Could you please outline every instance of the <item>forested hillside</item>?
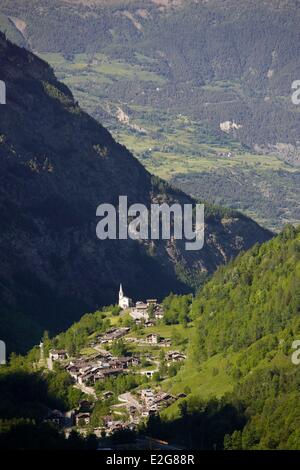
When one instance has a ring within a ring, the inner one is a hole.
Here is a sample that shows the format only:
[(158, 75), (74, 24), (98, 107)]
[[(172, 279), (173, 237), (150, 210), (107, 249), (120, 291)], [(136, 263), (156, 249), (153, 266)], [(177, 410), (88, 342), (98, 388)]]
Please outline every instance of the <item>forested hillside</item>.
[[(123, 421), (128, 426), (128, 410), (123, 407), (127, 397), (135, 404), (141, 403), (141, 392), (152, 390), (155, 395), (164, 392), (172, 401), (150, 415), (148, 419), (139, 418), (134, 432), (129, 432), (129, 427), (106, 438), (103, 445), (113, 446), (117, 442), (124, 442), (134, 446), (136, 437), (143, 439), (145, 435), (166, 440), (180, 447), (200, 450), (299, 449), (300, 443), (299, 426), (300, 370), (298, 365), (300, 353), (293, 341), (300, 340), (300, 230), (288, 225), (281, 234), (269, 242), (254, 247), (214, 274), (194, 298), (190, 295), (180, 296), (172, 294), (163, 301), (163, 318), (149, 326), (135, 323), (128, 310), (120, 313), (120, 308), (111, 306), (91, 314), (86, 314), (66, 331), (50, 339), (46, 332), (43, 337), (43, 350), (36, 346), (24, 357), (13, 355), (8, 366), (0, 371), (0, 392), (1, 400), (0, 445), (33, 446), (35, 437), (39, 432), (39, 444), (44, 447), (92, 446), (94, 441), (90, 435), (85, 442), (74, 435), (68, 442), (44, 423), (48, 408), (58, 407), (62, 410), (77, 408), (84, 398), (92, 403), (90, 423), (83, 429), (89, 433), (107, 429), (105, 424), (108, 413), (113, 421), (123, 415)], [(89, 381), (89, 387), (79, 386), (69, 374), (76, 361), (84, 368), (99, 357), (99, 353), (129, 360), (133, 357), (139, 360), (136, 366), (123, 371), (115, 378), (107, 378), (94, 384)], [(170, 340), (172, 346), (152, 345), (144, 341), (150, 331)], [(66, 351), (70, 358), (55, 363), (52, 370), (47, 359), (49, 351)], [(108, 343), (100, 343), (105, 334), (125, 327), (126, 331), (124, 338)], [(182, 356), (180, 363), (168, 362), (167, 358), (176, 347)], [(150, 379), (143, 372), (155, 370)], [(28, 431), (26, 440), (22, 440), (23, 431)]]
[(300, 313), (300, 303), (299, 231), (290, 227), (272, 241), (261, 246), (256, 246), (247, 253), (240, 256), (233, 262), (225, 268), (218, 271), (213, 278), (200, 292), (193, 304), (193, 316), (200, 316), (198, 344), (199, 344), (199, 356), (207, 357), (230, 348), (234, 351), (247, 347), (269, 334), (274, 334), (286, 327), (288, 323)]
[(300, 370), (292, 361), (293, 341), (300, 338), (300, 230), (288, 226), (284, 232), (270, 242), (254, 248), (239, 257), (227, 267), (221, 268), (201, 290), (192, 304), (190, 316), (195, 325), (195, 336), (190, 348), (190, 360), (168, 386), (174, 391), (184, 384), (191, 388), (191, 394), (176, 408), (163, 413), (163, 421), (155, 419), (149, 424), (154, 435), (175, 436), (183, 426), (191, 431), (181, 438), (185, 444), (203, 448), (248, 449), (299, 449), (299, 411), (298, 407)]

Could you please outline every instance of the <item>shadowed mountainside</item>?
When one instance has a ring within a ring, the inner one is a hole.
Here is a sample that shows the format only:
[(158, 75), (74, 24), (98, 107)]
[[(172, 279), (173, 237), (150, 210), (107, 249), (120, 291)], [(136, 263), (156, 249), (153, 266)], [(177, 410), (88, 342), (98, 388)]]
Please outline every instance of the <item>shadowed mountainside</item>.
[(132, 240), (100, 242), (96, 237), (96, 207), (103, 202), (117, 204), (119, 195), (127, 195), (129, 204), (140, 202), (149, 206), (151, 202), (193, 202), (191, 198), (180, 192), (172, 189), (160, 180), (151, 176), (126, 148), (116, 143), (107, 130), (80, 109), (66, 86), (58, 82), (51, 68), (31, 53), (12, 44), (0, 35), (0, 78), (7, 84), (7, 104), (1, 107), (0, 126), (0, 208), (1, 220), (0, 251), (1, 337), (9, 343), (21, 345), (33, 341), (44, 327), (55, 331), (64, 328), (87, 310), (115, 301), (119, 282), (123, 282), (126, 292), (133, 297), (157, 296), (161, 298), (171, 290), (181, 292), (188, 290), (203, 277), (240, 252), (271, 237), (271, 233), (239, 213), (208, 207), (206, 211), (206, 241), (203, 251), (185, 252), (183, 242), (169, 241), (148, 242), (141, 244)]

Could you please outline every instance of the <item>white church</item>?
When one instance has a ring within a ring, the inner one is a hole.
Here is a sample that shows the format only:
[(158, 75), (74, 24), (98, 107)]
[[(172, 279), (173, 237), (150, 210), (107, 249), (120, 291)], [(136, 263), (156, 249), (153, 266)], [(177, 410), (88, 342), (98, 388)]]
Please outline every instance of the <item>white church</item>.
[(120, 308), (125, 309), (126, 309), (132, 306), (133, 304), (132, 299), (128, 297), (125, 296), (123, 291), (122, 284), (120, 284), (119, 295), (119, 302), (118, 304)]
[(149, 321), (149, 309), (152, 305), (155, 308), (154, 313), (155, 319), (159, 320), (163, 318), (163, 311), (161, 305), (158, 304), (157, 299), (149, 299), (145, 302), (141, 301), (137, 301), (134, 306), (132, 299), (124, 295), (124, 290), (123, 292), (122, 284), (120, 284), (119, 295), (119, 299), (118, 306), (123, 310), (130, 308), (130, 315), (133, 319), (137, 321), (142, 320)]

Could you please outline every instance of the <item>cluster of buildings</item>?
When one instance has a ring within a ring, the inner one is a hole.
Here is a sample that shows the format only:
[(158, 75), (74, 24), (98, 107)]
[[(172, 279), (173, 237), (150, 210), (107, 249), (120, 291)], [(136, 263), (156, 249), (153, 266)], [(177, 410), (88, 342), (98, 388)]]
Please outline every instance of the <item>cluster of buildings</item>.
[(51, 359), (53, 361), (62, 361), (68, 359), (68, 354), (66, 350), (50, 350), (49, 355), (49, 359)]
[[(145, 335), (131, 338), (127, 335), (130, 331), (130, 327), (115, 327), (98, 336), (89, 344), (96, 350), (92, 356), (82, 356), (78, 358), (70, 358), (66, 350), (51, 350), (49, 354), (49, 361), (61, 361), (65, 368), (73, 378), (76, 386), (86, 393), (96, 396), (93, 386), (99, 381), (116, 377), (120, 374), (138, 368), (135, 372), (152, 377), (159, 367), (159, 362), (156, 357), (146, 352), (142, 355), (144, 359), (148, 358), (149, 366), (153, 363), (156, 368), (142, 370), (140, 354), (126, 357), (115, 357), (107, 350), (101, 348), (123, 338), (127, 341), (135, 342), (141, 345), (150, 345), (162, 347), (171, 347), (171, 341), (153, 332)], [(100, 436), (103, 431), (108, 435), (120, 429), (134, 429), (142, 419), (157, 413), (162, 409), (170, 405), (179, 398), (186, 395), (173, 396), (167, 393), (148, 389), (139, 390), (134, 394), (126, 393), (119, 397), (121, 404), (111, 405), (110, 410), (110, 415), (102, 417), (103, 426), (94, 429), (95, 434)], [(155, 325), (157, 320), (163, 319), (163, 311), (162, 306), (158, 304), (156, 299), (149, 299), (145, 302), (139, 301), (134, 304), (131, 299), (125, 296), (121, 284), (119, 294), (119, 307), (128, 310), (135, 323), (147, 328)], [(85, 427), (90, 424), (93, 404), (87, 402), (67, 415), (56, 410), (52, 411), (46, 419), (64, 427), (70, 427), (75, 425), (84, 432)], [(169, 366), (173, 363), (185, 360), (186, 356), (182, 352), (166, 350), (165, 358)], [(114, 395), (110, 390), (102, 393), (104, 401)], [(121, 420), (119, 415), (123, 406), (126, 410), (126, 419)]]
[(72, 359), (69, 363), (66, 369), (79, 385), (95, 385), (98, 381), (102, 381), (108, 378), (112, 378), (118, 376), (131, 367), (139, 366), (140, 362), (139, 358), (131, 356), (129, 357), (113, 357), (109, 352), (103, 351), (90, 358), (86, 358)]
[(218, 157), (222, 157), (231, 158), (234, 156), (232, 152), (228, 151), (230, 152), (220, 152), (218, 153)]
[(135, 429), (135, 424), (122, 421), (123, 420), (116, 420), (112, 415), (108, 415), (108, 416), (103, 417), (103, 422), (105, 434), (108, 436), (112, 434), (117, 431), (119, 431), (125, 429), (131, 429), (131, 430)]
[(143, 321), (158, 320), (162, 319), (164, 314), (162, 307), (159, 303), (158, 305), (157, 299), (149, 299), (145, 302), (141, 301), (137, 301), (134, 306), (132, 299), (124, 295), (123, 289), (121, 283), (119, 293), (119, 307), (123, 309), (130, 309), (130, 313), (131, 317), (135, 320), (137, 324), (141, 323)]
[(78, 426), (87, 425), (90, 423), (90, 418), (93, 405), (87, 400), (82, 400), (80, 403), (78, 408), (76, 409), (65, 412), (56, 409), (52, 410), (49, 409), (44, 419), (44, 422), (52, 423), (61, 428), (70, 429), (74, 426)]
[[(109, 415), (102, 417), (103, 425), (92, 430), (96, 435), (100, 437), (104, 431), (106, 435), (110, 435), (117, 431), (123, 429), (128, 429), (135, 430), (141, 420), (157, 413), (164, 408), (168, 407), (178, 399), (186, 396), (184, 393), (174, 396), (161, 391), (155, 391), (149, 388), (140, 390), (137, 395), (133, 400), (134, 404), (130, 401), (122, 403), (122, 406), (127, 409), (128, 416), (125, 421), (117, 417), (116, 410), (119, 405), (113, 406), (114, 410), (113, 409)], [(46, 422), (50, 422), (60, 427), (65, 428), (66, 434), (75, 425), (82, 433), (86, 433), (86, 428), (91, 422), (91, 418), (93, 407), (93, 403), (83, 400), (77, 409), (66, 412), (62, 412), (58, 410), (50, 410), (44, 420)], [(103, 393), (103, 398), (106, 399), (114, 394), (108, 391)]]
[(162, 337), (158, 334), (154, 333), (150, 333), (144, 337), (133, 337), (129, 336), (125, 338), (126, 341), (132, 343), (136, 343), (136, 344), (141, 346), (150, 345), (156, 346), (157, 345), (161, 347), (170, 347), (172, 343), (171, 339)]
[[(117, 430), (122, 429), (135, 429), (138, 424), (144, 419), (148, 418), (149, 416), (157, 414), (161, 410), (169, 406), (180, 398), (187, 397), (183, 393), (179, 395), (175, 396), (169, 394), (161, 391), (155, 391), (149, 388), (150, 389), (143, 389), (137, 392), (137, 396), (130, 395), (127, 402), (124, 400), (122, 406), (127, 409), (128, 417), (126, 421), (118, 420), (113, 413), (103, 418), (104, 430), (108, 436)], [(114, 405), (114, 410), (118, 409), (119, 405)]]
[(151, 415), (157, 414), (160, 410), (169, 406), (173, 403), (179, 398), (186, 396), (185, 394), (181, 394), (176, 397), (167, 393), (160, 391), (155, 391), (149, 388), (150, 389), (143, 389), (139, 391), (140, 400), (143, 406), (141, 413), (141, 417), (148, 417)]
[[(124, 327), (120, 328), (112, 328), (106, 331), (106, 333), (97, 337), (97, 342), (102, 344), (111, 343), (114, 341), (118, 340), (125, 336), (130, 330), (130, 328), (128, 327)], [(96, 343), (91, 343), (91, 347), (92, 346)]]
[(98, 381), (117, 376), (132, 367), (136, 367), (140, 365), (140, 358), (133, 356), (119, 357), (115, 357), (108, 351), (102, 350), (89, 357), (82, 357), (69, 359), (67, 352), (64, 350), (51, 350), (49, 353), (49, 358), (53, 361), (68, 361), (68, 363), (65, 367), (76, 383), (80, 385), (93, 385)]
[(186, 359), (186, 355), (181, 352), (177, 351), (169, 351), (166, 355), (166, 359), (168, 363), (173, 363), (180, 362)]

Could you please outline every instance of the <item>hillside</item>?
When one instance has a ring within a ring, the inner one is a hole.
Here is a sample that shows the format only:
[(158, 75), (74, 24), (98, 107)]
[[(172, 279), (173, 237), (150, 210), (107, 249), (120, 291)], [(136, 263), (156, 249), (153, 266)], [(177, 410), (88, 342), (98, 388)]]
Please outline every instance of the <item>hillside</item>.
[[(25, 4), (20, 0), (0, 0), (0, 12), (13, 20), (27, 44), (53, 66), (59, 78), (69, 86), (82, 107), (107, 127), (118, 141), (122, 143), (134, 153), (150, 172), (173, 181), (194, 197), (209, 195), (211, 201), (241, 210), (272, 230), (280, 230), (287, 222), (299, 224), (299, 198), (297, 194), (299, 183), (299, 107), (291, 102), (292, 82), (300, 76), (299, 53), (299, 2), (282, 0), (261, 1), (229, 0), (160, 2), (151, 0), (79, 2), (56, 0), (49, 5), (45, 0), (35, 0)], [(234, 194), (223, 187), (233, 188), (241, 176), (247, 180), (247, 202), (238, 187)], [(216, 170), (223, 181), (221, 187), (213, 182)], [(199, 173), (209, 181), (210, 191), (203, 187)], [(183, 182), (186, 175), (190, 183)]]
[(188, 439), (195, 446), (200, 444), (210, 448), (217, 447), (229, 449), (299, 449), (299, 414), (297, 404), (299, 397), (299, 366), (292, 363), (293, 341), (299, 340), (300, 324), (299, 320), (300, 304), (300, 230), (289, 227), (275, 239), (240, 256), (229, 265), (220, 269), (200, 291), (192, 305), (190, 314), (194, 322), (194, 338), (189, 349), (189, 359), (176, 377), (165, 385), (172, 394), (177, 393), (184, 386), (190, 387), (191, 394), (186, 401), (163, 412), (166, 422), (156, 423), (155, 432), (170, 438), (188, 423), (191, 435), (182, 437), (182, 443)]
[(16, 26), (12, 20), (4, 15), (0, 15), (0, 29), (2, 33), (4, 33), (9, 40), (21, 47), (27, 47), (28, 49), (28, 45), (23, 35), (19, 29)]
[[(207, 206), (206, 212), (206, 241), (204, 250), (196, 252), (184, 251), (184, 241), (161, 241), (142, 244), (129, 240), (100, 242), (96, 237), (96, 209), (101, 202), (116, 204), (120, 195), (128, 195), (128, 205), (137, 202), (147, 205), (155, 201), (193, 202), (191, 198), (170, 188), (162, 181), (150, 175), (126, 148), (116, 143), (107, 130), (81, 110), (67, 87), (57, 81), (50, 67), (32, 54), (11, 44), (1, 34), (0, 41), (1, 79), (7, 83), (7, 105), (3, 106), (0, 119), (1, 143), (0, 209), (3, 228), (0, 239), (1, 259), (0, 277), (2, 314), (7, 319), (1, 322), (1, 335), (7, 339), (7, 343), (19, 347), (21, 341), (29, 343), (46, 327), (54, 331), (68, 325), (84, 312), (115, 302), (119, 283), (123, 282), (129, 295), (162, 297), (172, 290), (183, 292), (198, 284), (201, 279), (244, 249), (270, 238), (271, 234), (246, 217), (237, 213)], [(26, 320), (19, 321), (17, 331), (13, 327), (25, 314)]]
[[(49, 431), (45, 426), (45, 416), (54, 405), (63, 411), (75, 409), (76, 416), (83, 418), (81, 407), (85, 407), (87, 423), (82, 419), (74, 421), (72, 429), (84, 435), (92, 433), (101, 439), (100, 446), (115, 448), (115, 444), (124, 443), (126, 449), (150, 448), (145, 435), (166, 441), (180, 448), (207, 450), (299, 449), (299, 347), (293, 344), (300, 334), (300, 230), (288, 225), (279, 236), (239, 256), (227, 266), (220, 268), (204, 286), (195, 297), (170, 295), (153, 310), (149, 309), (150, 321), (135, 322), (133, 316), (135, 308), (122, 311), (117, 307), (108, 307), (83, 317), (66, 331), (52, 338), (44, 334), (42, 350), (37, 345), (24, 357), (13, 356), (8, 367), (0, 370), (0, 416), (5, 419), (0, 430), (0, 445), (31, 446), (37, 431), (36, 427), (24, 422), (25, 418), (35, 419), (37, 428), (43, 430), (39, 445), (57, 447), (71, 445), (73, 441), (43, 442)], [(62, 435), (66, 425), (61, 424), (54, 429)], [(38, 393), (34, 407), (31, 402), (33, 390)], [(28, 430), (27, 438), (22, 437), (22, 426)], [(20, 386), (25, 393), (20, 401), (19, 395)], [(87, 445), (78, 440), (78, 446)], [(157, 341), (148, 340), (157, 336)]]

